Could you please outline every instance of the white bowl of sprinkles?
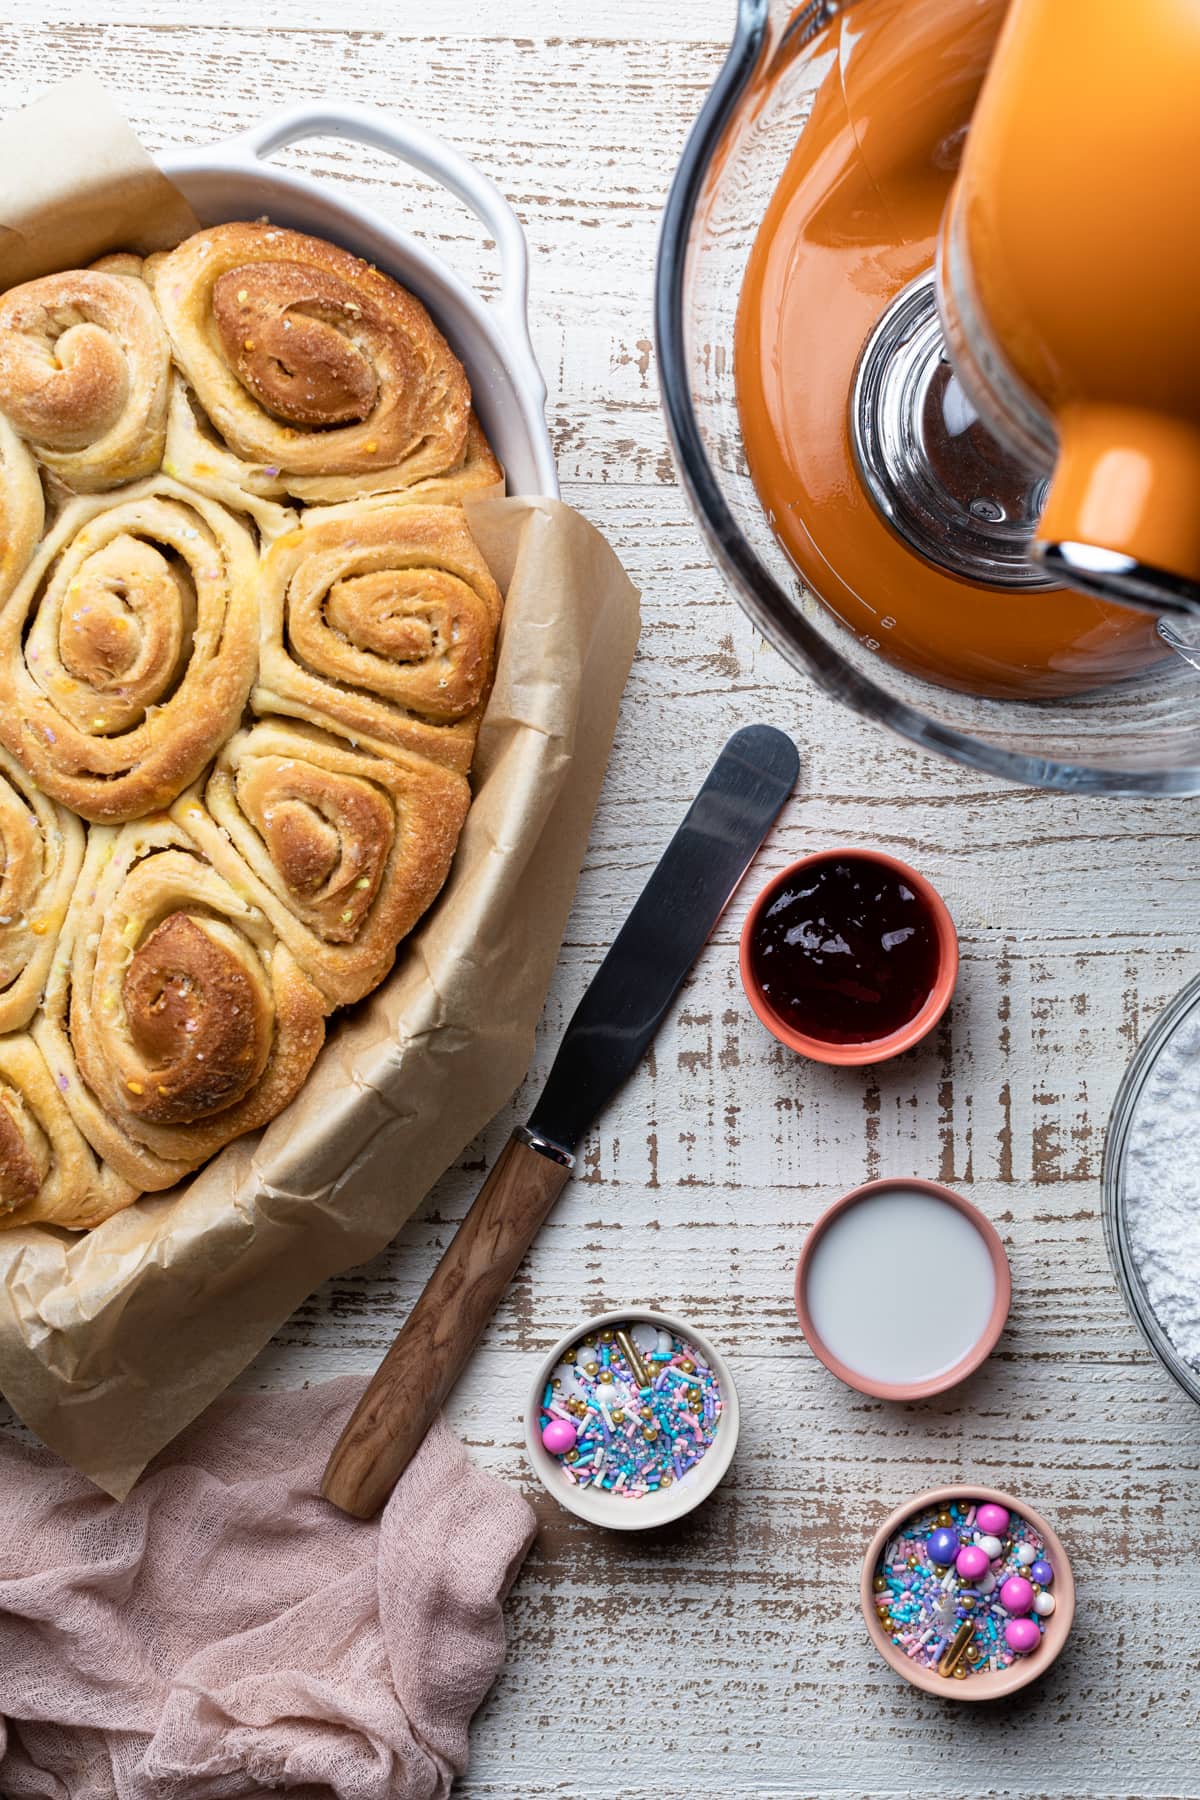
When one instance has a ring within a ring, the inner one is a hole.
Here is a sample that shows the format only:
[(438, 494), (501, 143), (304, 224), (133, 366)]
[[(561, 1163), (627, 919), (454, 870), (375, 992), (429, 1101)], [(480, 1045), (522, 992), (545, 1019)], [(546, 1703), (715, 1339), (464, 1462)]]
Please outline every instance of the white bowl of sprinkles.
[(543, 1360), (531, 1388), (524, 1420), (529, 1461), (548, 1492), (564, 1507), (593, 1524), (617, 1530), (643, 1530), (667, 1524), (687, 1514), (715, 1489), (731, 1465), (739, 1429), (739, 1405), (728, 1362), (702, 1334), (673, 1315), (642, 1307), (631, 1307), (593, 1317), (563, 1336)]

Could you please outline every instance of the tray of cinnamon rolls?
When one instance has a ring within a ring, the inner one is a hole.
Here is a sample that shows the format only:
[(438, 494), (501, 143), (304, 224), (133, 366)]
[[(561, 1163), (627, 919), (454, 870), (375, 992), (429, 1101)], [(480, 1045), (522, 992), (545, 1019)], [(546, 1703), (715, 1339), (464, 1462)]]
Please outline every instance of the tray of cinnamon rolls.
[(123, 254), (30, 281), (0, 295), (0, 1228), (37, 1221), (86, 1230), (145, 1193), (170, 1188), (230, 1141), (275, 1117), (305, 1082), (334, 1011), (370, 994), (445, 881), (470, 800), (469, 767), (494, 665), (503, 600), (462, 509), (466, 497), (503, 491), (504, 476), (475, 413), (465, 368), (419, 299), (386, 273), (326, 240), (259, 219), (213, 225), (144, 260)]

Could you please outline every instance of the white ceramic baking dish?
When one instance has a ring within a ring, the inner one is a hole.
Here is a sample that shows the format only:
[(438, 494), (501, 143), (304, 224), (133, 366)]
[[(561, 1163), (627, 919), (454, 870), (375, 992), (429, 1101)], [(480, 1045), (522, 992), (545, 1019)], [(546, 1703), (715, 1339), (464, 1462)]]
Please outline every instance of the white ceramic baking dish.
[[(422, 299), (468, 372), (474, 404), (493, 449), (504, 467), (510, 495), (558, 495), (555, 464), (544, 415), (546, 389), (530, 343), (527, 315), (528, 259), (524, 233), (513, 211), (494, 184), (447, 144), (418, 126), (349, 103), (297, 107), (212, 147), (168, 150), (157, 159), (165, 174), (179, 187), (204, 225), (268, 215), (275, 223), (328, 238), (384, 269)], [(501, 270), (498, 296), (487, 303), (423, 244), (387, 223), (367, 207), (301, 173), (268, 165), (267, 158), (278, 149), (310, 138), (334, 138), (376, 147), (445, 187), (475, 213), (496, 243)]]

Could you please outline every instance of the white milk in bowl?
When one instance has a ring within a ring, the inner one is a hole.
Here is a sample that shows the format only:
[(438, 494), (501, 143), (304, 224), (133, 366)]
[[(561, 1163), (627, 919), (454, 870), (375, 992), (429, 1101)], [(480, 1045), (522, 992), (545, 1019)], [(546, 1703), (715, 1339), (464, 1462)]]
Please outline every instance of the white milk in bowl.
[[(802, 1258), (797, 1289), (802, 1321), (817, 1353), (839, 1376), (851, 1375), (869, 1391), (907, 1388), (933, 1392), (953, 1370), (956, 1380), (970, 1371), (962, 1366), (991, 1333), (993, 1342), (1007, 1311), (1007, 1267), (998, 1237), (982, 1215), (944, 1190), (900, 1181), (870, 1186), (818, 1224)], [(1003, 1273), (1003, 1306), (997, 1320), (998, 1264)]]

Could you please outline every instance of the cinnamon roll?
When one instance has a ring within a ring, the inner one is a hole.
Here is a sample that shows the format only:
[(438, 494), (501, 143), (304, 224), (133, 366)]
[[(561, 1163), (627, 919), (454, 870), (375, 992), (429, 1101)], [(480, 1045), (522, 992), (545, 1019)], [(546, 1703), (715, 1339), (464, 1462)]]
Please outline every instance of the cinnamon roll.
[(262, 722), (238, 734), (221, 754), (200, 790), (177, 801), (173, 814), (235, 889), (249, 894), (329, 1002), (340, 1006), (358, 999), (375, 987), (392, 967), (398, 945), (438, 893), (448, 872), (470, 799), (465, 777), (399, 750), (384, 759), (358, 750), (309, 726)]
[(108, 268), (72, 270), (27, 282), (0, 296), (0, 408), (46, 468), (75, 492), (97, 492), (132, 482), (158, 469), (164, 447), (170, 354), (167, 337), (148, 288), (135, 272), (136, 259), (122, 258)]
[(43, 530), (45, 510), (43, 492), (35, 460), (13, 427), (0, 413), (0, 605), (6, 599), (28, 567)]
[[(263, 222), (236, 222), (199, 232), (149, 265), (148, 274), (177, 360), (221, 440), (262, 477), (310, 501), (342, 498), (381, 476), (391, 487), (403, 487), (461, 466), (465, 452), (470, 394), (464, 370), (419, 301), (389, 277), (335, 245)], [(354, 476), (356, 484), (325, 489), (326, 480)]]
[(503, 494), (505, 477), (474, 412), (470, 412), (462, 457), (453, 468), (398, 489), (392, 472), (318, 478), (319, 495), (309, 496), (307, 482), (296, 478), (286, 488), (280, 477), (238, 457), (221, 439), (186, 382), (177, 373), (172, 379), (163, 472), (221, 500), (223, 504), (251, 514), (263, 540), (269, 542), (296, 523), (296, 514), (280, 501), (290, 492), (296, 499), (316, 498), (330, 504), (348, 501), (358, 504), (375, 497), (386, 504), (403, 500), (429, 504), (460, 504), (468, 498)]
[(470, 801), (467, 773), (493, 672), (503, 599), (465, 520), (464, 498), (503, 491), (504, 475), (471, 408), (467, 376), (421, 304), (387, 276), (333, 245), (261, 222), (223, 225), (145, 260), (120, 253), (0, 295), (0, 1227), (39, 1222), (86, 1230), (145, 1192), (170, 1189), (230, 1141), (269, 1122), (297, 1093), (322, 1045), (327, 1011), (370, 993), (446, 880)]
[(0, 751), (0, 1032), (12, 1031), (28, 1023), (38, 1004), (83, 858), (85, 836), (80, 822), (66, 809), (43, 796), (14, 758)]
[(134, 1201), (138, 1190), (98, 1160), (74, 1122), (59, 1084), (55, 1081), (40, 1049), (25, 1032), (0, 1037), (0, 1229), (41, 1222), (79, 1230), (91, 1228)]
[(326, 1004), (261, 910), (218, 873), (179, 824), (162, 815), (122, 827), (94, 827), (40, 1018), (33, 1030), (81, 1132), (119, 1175), (143, 1190), (168, 1187), (234, 1138), (274, 1118), (301, 1086), (323, 1041)]
[(275, 497), (284, 493), (280, 483), (261, 474), (222, 444), (183, 378), (177, 373), (172, 377), (163, 465), (163, 473), (215, 499), (233, 511), (246, 513), (252, 520), (262, 543), (268, 543), (296, 525), (297, 513)]
[(169, 803), (196, 775), (238, 724), (255, 674), (258, 615), (254, 589), (259, 559), (248, 529), (216, 503), (160, 476), (108, 498), (77, 499), (64, 511), (0, 615), (0, 740), (47, 793), (90, 820), (123, 821)]
[(467, 498), (503, 497), (505, 482), (504, 470), (492, 450), (476, 414), (473, 409), (469, 416), (467, 434), (462, 462), (455, 469), (426, 479), (409, 488), (403, 497), (424, 504), (462, 504)]
[(296, 478), (289, 483), (287, 492), (297, 500), (324, 507), (347, 502), (358, 504), (376, 499), (384, 503), (407, 501), (425, 504), (460, 504), (468, 498), (504, 494), (504, 473), (473, 410), (469, 414), (462, 456), (448, 469), (401, 485), (395, 478), (395, 471), (377, 471), (359, 475), (334, 475), (308, 479)]
[(408, 749), (463, 772), (469, 767), (482, 706), (490, 686), (502, 597), (458, 508), (392, 504), (307, 513), (301, 526), (273, 544), (263, 562), (259, 586), (262, 631), (259, 677), (252, 704), (259, 713), (285, 712), (376, 745)]

